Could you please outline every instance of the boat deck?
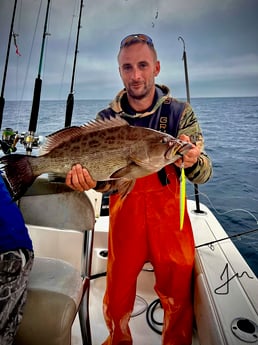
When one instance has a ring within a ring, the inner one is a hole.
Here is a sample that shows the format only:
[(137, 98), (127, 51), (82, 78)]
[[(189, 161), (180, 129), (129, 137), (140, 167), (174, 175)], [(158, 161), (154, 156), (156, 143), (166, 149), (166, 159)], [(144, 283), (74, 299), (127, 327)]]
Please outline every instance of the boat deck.
[[(157, 296), (151, 288), (154, 282), (153, 272), (143, 272), (139, 276), (136, 300), (133, 315), (135, 314), (130, 321), (130, 327), (135, 345), (156, 345), (161, 344), (161, 336), (151, 329), (146, 320), (146, 307), (145, 302), (148, 306), (152, 302), (157, 299)], [(100, 345), (104, 341), (108, 334), (104, 321), (102, 313), (102, 300), (105, 288), (105, 276), (92, 281), (90, 293), (90, 318), (92, 337), (92, 345)], [(73, 328), (72, 339), (72, 345), (83, 345), (80, 336), (80, 329), (78, 320), (77, 318)], [(163, 313), (162, 309), (158, 308), (154, 315), (157, 322), (162, 322)], [(196, 332), (193, 332), (193, 340), (192, 345), (199, 345), (198, 337)]]
[[(193, 345), (219, 345), (243, 345), (243, 338), (250, 337), (253, 342), (258, 340), (258, 281), (254, 274), (230, 239), (196, 248), (194, 296), (194, 305), (197, 330), (193, 332)], [(161, 336), (153, 331), (146, 321), (146, 306), (158, 298), (153, 289), (154, 283), (154, 275), (150, 267), (145, 267), (138, 277), (137, 288), (137, 296), (134, 311), (135, 316), (131, 318), (130, 325), (135, 345), (161, 345)], [(225, 238), (227, 235), (209, 209), (201, 204), (201, 209), (205, 212), (198, 214), (194, 212), (195, 206), (194, 201), (188, 201), (187, 205), (193, 228), (196, 246)], [(92, 345), (100, 345), (106, 338), (107, 332), (102, 313), (102, 301), (105, 288), (105, 276), (91, 280), (90, 293), (90, 320), (92, 339)], [(106, 271), (107, 258), (102, 252), (107, 253), (108, 216), (96, 217), (92, 266), (92, 275), (100, 274)], [(34, 245), (35, 254), (40, 256), (44, 242), (39, 226), (33, 230), (33, 226), (28, 225)], [(77, 253), (72, 254), (72, 243), (68, 238), (69, 248), (64, 243), (57, 249), (64, 252), (58, 254), (56, 246), (52, 250), (56, 256), (60, 254), (63, 259), (74, 262)], [(77, 318), (73, 326), (72, 339), (72, 345), (82, 345), (79, 323)], [(160, 322), (162, 319), (162, 309), (156, 309), (155, 316)], [(244, 321), (239, 329), (237, 322), (239, 319)], [(48, 251), (52, 248), (48, 240), (46, 246)], [(71, 257), (67, 259), (68, 251)]]
[[(236, 329), (234, 334), (231, 327), (234, 320), (241, 319), (258, 323), (258, 283), (257, 279), (231, 240), (227, 239), (210, 245), (202, 246), (196, 249), (195, 270), (195, 294), (194, 303), (196, 320), (198, 327), (198, 331), (193, 332), (193, 344), (217, 344), (243, 344), (242, 340), (248, 335), (246, 330)], [(190, 200), (188, 204), (188, 210), (192, 223), (196, 246), (226, 238), (227, 234), (217, 220), (206, 206), (201, 205), (202, 213), (195, 213), (195, 202)], [(91, 321), (93, 345), (101, 344), (107, 334), (102, 314), (102, 300), (105, 287), (105, 278), (103, 277), (91, 282), (91, 295), (90, 299)], [(99, 217), (96, 222), (92, 274), (105, 272), (106, 266), (106, 258), (101, 256), (101, 252), (107, 250), (107, 239), (108, 217)], [(130, 325), (135, 345), (153, 345), (161, 344), (161, 337), (151, 329), (146, 320), (146, 310), (139, 315), (131, 318)], [(137, 296), (144, 299), (148, 305), (158, 298), (153, 288), (154, 284), (154, 273), (144, 269), (138, 278), (137, 291)], [(158, 316), (158, 321), (162, 321), (162, 309)], [(257, 333), (252, 336), (250, 340), (255, 340)], [(139, 302), (136, 297), (136, 310)]]

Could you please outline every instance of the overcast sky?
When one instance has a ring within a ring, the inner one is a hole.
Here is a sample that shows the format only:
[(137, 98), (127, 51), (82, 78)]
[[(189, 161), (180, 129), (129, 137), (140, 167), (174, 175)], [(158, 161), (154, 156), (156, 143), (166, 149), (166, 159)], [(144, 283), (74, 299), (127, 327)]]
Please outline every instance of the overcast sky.
[[(76, 99), (111, 99), (123, 86), (118, 73), (116, 57), (121, 39), (131, 33), (146, 33), (152, 37), (161, 63), (161, 72), (156, 81), (170, 87), (172, 93), (175, 97), (186, 98), (183, 60), (183, 42), (178, 40), (179, 35), (185, 39), (191, 97), (258, 96), (258, 0), (252, 0), (85, 0), (83, 8), (74, 89)], [(9, 64), (4, 95), (6, 100), (32, 100), (34, 81), (38, 74), (40, 53), (47, 0), (18, 0), (13, 32), (18, 33), (17, 42), (21, 56), (16, 55), (14, 41), (11, 44)], [(51, 0), (48, 31), (51, 35), (47, 37), (41, 76), (43, 80), (42, 99), (66, 99), (70, 89), (80, 0)], [(2, 79), (14, 0), (0, 0), (0, 37), (1, 41), (0, 58), (0, 74)]]

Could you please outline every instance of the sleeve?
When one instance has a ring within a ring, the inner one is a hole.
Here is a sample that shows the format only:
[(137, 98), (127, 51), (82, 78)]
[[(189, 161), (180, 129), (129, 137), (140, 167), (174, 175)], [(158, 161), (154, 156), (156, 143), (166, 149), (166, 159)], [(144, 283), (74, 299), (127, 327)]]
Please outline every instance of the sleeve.
[(191, 167), (185, 169), (185, 173), (189, 181), (198, 184), (202, 184), (206, 182), (211, 178), (212, 174), (212, 163), (210, 158), (204, 150), (204, 140), (201, 129), (196, 116), (192, 108), (189, 103), (186, 103), (186, 106), (181, 117), (179, 125), (178, 136), (182, 134), (189, 136), (192, 143), (199, 147), (201, 153), (199, 158), (197, 162)]
[(102, 119), (102, 120), (106, 118), (110, 119), (110, 117), (112, 117), (116, 116), (116, 114), (112, 109), (111, 107), (104, 109), (98, 112), (96, 116), (96, 119)]

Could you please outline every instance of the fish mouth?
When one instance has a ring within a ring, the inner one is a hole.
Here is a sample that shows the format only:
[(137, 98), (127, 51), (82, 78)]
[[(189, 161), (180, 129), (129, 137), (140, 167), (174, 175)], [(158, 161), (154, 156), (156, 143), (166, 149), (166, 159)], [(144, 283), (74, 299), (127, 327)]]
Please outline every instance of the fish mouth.
[(191, 143), (187, 142), (180, 141), (174, 142), (175, 141), (170, 141), (168, 144), (169, 147), (165, 153), (165, 158), (169, 160), (173, 157), (179, 155), (177, 156), (182, 156), (186, 153), (193, 147)]

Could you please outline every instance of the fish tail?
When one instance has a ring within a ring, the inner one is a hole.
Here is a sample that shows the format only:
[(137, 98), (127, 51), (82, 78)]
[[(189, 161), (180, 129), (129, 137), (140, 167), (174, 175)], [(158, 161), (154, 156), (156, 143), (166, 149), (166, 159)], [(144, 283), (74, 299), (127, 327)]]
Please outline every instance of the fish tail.
[(33, 172), (30, 162), (30, 160), (36, 157), (19, 154), (10, 154), (0, 158), (0, 163), (5, 165), (3, 168), (8, 182), (12, 191), (13, 201), (18, 200), (27, 190), (33, 183), (37, 176)]

